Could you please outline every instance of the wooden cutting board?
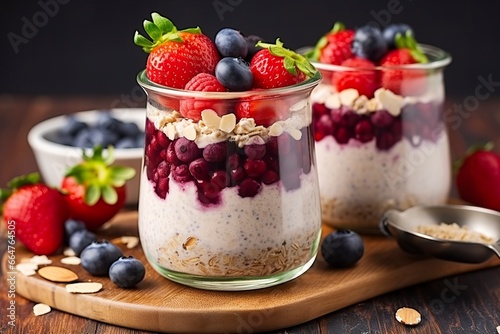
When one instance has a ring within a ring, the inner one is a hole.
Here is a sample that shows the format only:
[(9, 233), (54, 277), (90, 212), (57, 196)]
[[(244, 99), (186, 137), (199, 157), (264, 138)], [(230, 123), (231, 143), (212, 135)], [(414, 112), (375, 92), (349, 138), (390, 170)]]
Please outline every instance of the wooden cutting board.
[[(16, 282), (16, 293), (30, 300), (47, 304), (56, 309), (111, 324), (142, 330), (173, 333), (228, 333), (232, 332), (247, 333), (274, 330), (288, 327), (311, 320), (331, 312), (385, 293), (419, 283), (439, 278), (498, 265), (500, 261), (495, 257), (482, 264), (463, 264), (434, 259), (414, 257), (401, 251), (394, 240), (381, 236), (364, 236), (365, 254), (355, 267), (347, 269), (334, 269), (329, 267), (320, 255), (311, 269), (295, 280), (278, 286), (260, 290), (240, 292), (223, 292), (207, 291), (186, 287), (170, 281), (157, 274), (150, 266), (146, 264), (146, 277), (135, 289), (127, 290), (118, 288), (107, 278), (93, 277), (81, 267), (61, 264), (62, 255), (52, 256), (53, 264), (68, 268), (76, 272), (82, 281), (95, 281), (103, 283), (103, 290), (95, 294), (71, 294), (66, 292), (64, 284), (47, 281), (38, 275), (24, 276), (18, 272)], [(101, 234), (103, 238), (110, 239), (125, 235), (137, 235), (137, 212), (120, 213)], [(133, 255), (147, 264), (140, 245), (132, 249), (120, 245), (125, 255)], [(21, 246), (16, 246), (16, 260), (20, 261), (33, 255)], [(8, 274), (7, 258), (2, 261), (2, 271)], [(324, 227), (324, 235), (332, 230)]]

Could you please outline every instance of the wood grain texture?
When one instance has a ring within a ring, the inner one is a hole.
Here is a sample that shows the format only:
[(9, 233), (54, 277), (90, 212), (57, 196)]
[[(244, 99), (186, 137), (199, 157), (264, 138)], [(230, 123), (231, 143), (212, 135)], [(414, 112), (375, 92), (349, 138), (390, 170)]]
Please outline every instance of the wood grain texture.
[[(472, 265), (415, 257), (400, 250), (394, 240), (379, 236), (364, 236), (366, 251), (362, 259), (354, 268), (332, 269), (319, 257), (311, 269), (300, 277), (286, 284), (261, 290), (238, 292), (216, 292), (190, 288), (168, 281), (148, 266), (145, 280), (135, 289), (127, 290), (118, 288), (107, 278), (91, 276), (79, 266), (64, 265), (60, 263), (61, 255), (52, 257), (54, 265), (59, 265), (75, 271), (82, 281), (95, 281), (103, 283), (104, 289), (97, 294), (87, 295), (70, 294), (65, 291), (65, 284), (50, 282), (37, 275), (27, 277), (17, 274), (16, 289), (18, 294), (35, 302), (43, 302), (59, 310), (103, 322), (140, 330), (174, 333), (193, 333), (260, 332), (280, 329), (303, 323), (329, 313), (389, 292), (422, 282), (498, 265), (498, 259), (494, 258), (485, 263)], [(119, 215), (100, 236), (109, 239), (124, 235), (137, 235), (137, 213), (133, 211)], [(145, 262), (140, 246), (130, 250), (122, 246), (123, 254), (135, 256)], [(33, 255), (21, 247), (17, 247), (17, 260)], [(3, 271), (8, 272), (4, 259)], [(330, 230), (325, 227), (324, 235)]]

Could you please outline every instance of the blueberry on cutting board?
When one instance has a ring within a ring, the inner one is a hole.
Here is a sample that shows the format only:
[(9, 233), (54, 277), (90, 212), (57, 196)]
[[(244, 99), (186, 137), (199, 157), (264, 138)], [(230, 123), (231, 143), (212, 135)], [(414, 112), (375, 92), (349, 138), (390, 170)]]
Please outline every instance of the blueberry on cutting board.
[(364, 246), (362, 238), (357, 233), (347, 229), (340, 229), (329, 234), (323, 239), (321, 247), (321, 254), (325, 260), (330, 266), (340, 268), (353, 266), (363, 256), (364, 250)]

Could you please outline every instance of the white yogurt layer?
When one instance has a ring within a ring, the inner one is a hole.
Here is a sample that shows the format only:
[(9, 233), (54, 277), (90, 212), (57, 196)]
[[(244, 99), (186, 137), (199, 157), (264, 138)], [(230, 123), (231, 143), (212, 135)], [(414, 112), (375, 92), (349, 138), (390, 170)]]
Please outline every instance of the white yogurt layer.
[(423, 141), (420, 146), (415, 147), (406, 139), (401, 140), (389, 150), (383, 151), (376, 148), (374, 140), (364, 144), (354, 143), (352, 139), (347, 145), (339, 145), (331, 135), (316, 143), (316, 156), (322, 206), (322, 216), (325, 221), (338, 228), (349, 228), (357, 230), (378, 230), (379, 219), (386, 210), (391, 208), (404, 209), (417, 205), (445, 204), (449, 194), (451, 178), (449, 147), (447, 134), (444, 130), (436, 142)]
[(313, 167), (310, 173), (301, 175), (301, 187), (291, 191), (285, 191), (280, 182), (270, 185), (262, 185), (262, 190), (253, 198), (240, 198), (235, 187), (222, 189), (220, 203), (212, 206), (205, 207), (197, 201), (196, 186), (191, 182), (180, 184), (170, 178), (169, 192), (164, 200), (156, 195), (152, 183), (147, 179), (146, 172), (142, 171), (139, 211), (139, 230), (143, 248), (149, 260), (165, 269), (196, 275), (211, 276), (262, 276), (286, 271), (302, 266), (315, 255), (321, 230), (321, 213), (316, 171)]

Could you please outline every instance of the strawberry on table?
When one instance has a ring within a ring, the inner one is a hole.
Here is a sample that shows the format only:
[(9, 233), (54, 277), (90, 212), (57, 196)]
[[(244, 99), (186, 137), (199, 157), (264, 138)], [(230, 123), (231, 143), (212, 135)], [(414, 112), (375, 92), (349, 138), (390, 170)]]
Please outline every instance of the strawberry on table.
[(315, 47), (309, 55), (310, 59), (314, 61), (318, 61), (322, 63), (329, 64), (339, 65), (345, 60), (353, 57), (351, 46), (355, 34), (354, 30), (346, 29), (344, 24), (340, 22), (336, 22), (331, 30), (323, 36), (319, 40)]
[(125, 183), (135, 175), (135, 170), (129, 167), (113, 166), (114, 159), (113, 154), (114, 150), (112, 146), (108, 147), (108, 156), (104, 159), (102, 147), (96, 145), (91, 156), (87, 155), (83, 150), (83, 161), (69, 169), (65, 175), (61, 185), (61, 189), (65, 196), (71, 218), (82, 221), (90, 231), (94, 231), (117, 214), (124, 204), (126, 195)]
[[(382, 71), (381, 78), (381, 86), (390, 90), (396, 94), (413, 95), (417, 95), (421, 93), (426, 89), (425, 80), (426, 74), (423, 70), (415, 69), (398, 69), (399, 66), (423, 63), (427, 63), (428, 60), (424, 53), (421, 51), (410, 32), (404, 36), (398, 33), (395, 38), (396, 49), (390, 51), (380, 60), (380, 65), (387, 68)], [(392, 70), (391, 67), (396, 67)]]
[(151, 41), (141, 35), (136, 31), (134, 37), (135, 44), (142, 47), (145, 52), (149, 53), (146, 68), (147, 77), (153, 82), (170, 87), (175, 88), (183, 89), (189, 80), (199, 73), (207, 73), (214, 74), (215, 67), (220, 58), (216, 47), (213, 41), (208, 37), (202, 33), (200, 27), (178, 30), (170, 20), (155, 13), (151, 14), (153, 22), (146, 20), (144, 22), (144, 28), (146, 32), (152, 40)]
[(495, 210), (500, 211), (500, 155), (494, 152), (492, 143), (477, 147), (471, 147), (463, 158), (458, 161), (455, 166), (456, 176), (456, 183), (459, 194), (462, 199), (472, 204)]
[(40, 181), (40, 177), (38, 173), (34, 173), (28, 175), (15, 178), (8, 184), (9, 189), (2, 189), (0, 193), (0, 197), (3, 203), (2, 210), (3, 217), (6, 223), (10, 222), (15, 228), (15, 238), (24, 244), (29, 250), (38, 255), (49, 255), (55, 253), (61, 246), (63, 242), (64, 228), (64, 223), (68, 217), (68, 210), (63, 195), (57, 190), (49, 187)]

